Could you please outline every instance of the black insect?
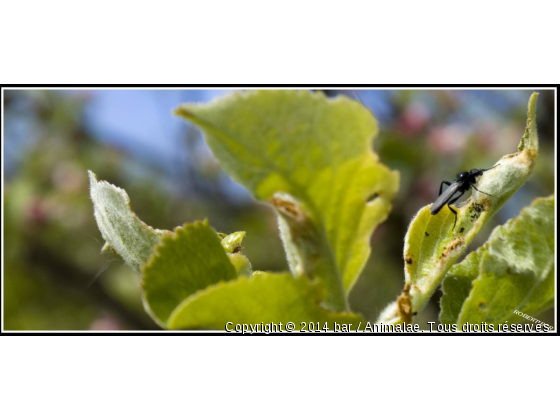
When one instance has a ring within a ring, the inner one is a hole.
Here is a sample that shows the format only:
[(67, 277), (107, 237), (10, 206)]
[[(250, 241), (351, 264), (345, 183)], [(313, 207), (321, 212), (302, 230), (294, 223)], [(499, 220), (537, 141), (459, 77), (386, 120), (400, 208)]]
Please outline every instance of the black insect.
[[(447, 204), (448, 207), (455, 216), (453, 228), (454, 230), (457, 219), (457, 212), (450, 205), (454, 203), (467, 191), (472, 187), (477, 191), (489, 195), (477, 189), (474, 185), (477, 181), (477, 178), (487, 171), (495, 167), (487, 169), (473, 169), (469, 172), (462, 172), (457, 175), (456, 180), (452, 183), (447, 181), (443, 181), (440, 186), (439, 196), (431, 206), (430, 211), (432, 215), (436, 214)], [(443, 185), (445, 184), (449, 186), (442, 194)]]

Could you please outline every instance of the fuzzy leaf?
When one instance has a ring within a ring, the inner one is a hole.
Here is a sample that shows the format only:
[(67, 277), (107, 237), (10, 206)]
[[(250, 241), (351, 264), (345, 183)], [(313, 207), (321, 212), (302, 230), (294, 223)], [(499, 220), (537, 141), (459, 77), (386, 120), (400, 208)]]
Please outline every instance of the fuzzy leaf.
[(244, 324), (277, 323), (294, 322), (299, 331), (301, 322), (321, 322), (321, 328), (326, 321), (332, 330), (335, 321), (339, 323), (353, 323), (355, 329), (362, 319), (359, 315), (351, 313), (334, 313), (320, 307), (319, 303), (323, 298), (322, 288), (319, 284), (310, 282), (304, 278), (295, 279), (289, 274), (255, 273), (250, 279), (242, 277), (233, 281), (215, 284), (193, 295), (184, 301), (174, 312), (170, 318), (169, 325), (170, 329), (207, 329), (224, 330), (227, 322)]
[(453, 230), (454, 215), (446, 206), (436, 215), (431, 215), (429, 206), (423, 207), (414, 218), (405, 237), (404, 257), (405, 263), (405, 288), (399, 299), (403, 304), (391, 306), (396, 310), (385, 310), (379, 321), (411, 322), (412, 313), (421, 311), (448, 271), (482, 227), (502, 206), (527, 180), (533, 168), (538, 152), (538, 138), (536, 124), (536, 102), (538, 94), (534, 93), (529, 100), (527, 126), (517, 152), (503, 157), (497, 162), (494, 168), (484, 173), (478, 180), (476, 187), (490, 195), (473, 190), (472, 195), (463, 203), (456, 205), (458, 212), (456, 226)]
[(131, 209), (130, 200), (125, 190), (117, 187), (105, 181), (98, 181), (94, 173), (89, 170), (90, 192), (94, 208), (94, 215), (101, 233), (106, 243), (101, 252), (114, 252), (121, 256), (128, 265), (139, 274), (142, 267), (149, 259), (154, 247), (162, 237), (172, 232), (155, 229), (142, 222)]
[(328, 293), (326, 305), (335, 310), (345, 309), (345, 290), (349, 291), (361, 272), (370, 253), (369, 238), (374, 228), (386, 219), (391, 207), (390, 202), (398, 187), (398, 173), (392, 172), (380, 163), (371, 149), (372, 138), (377, 134), (377, 122), (370, 112), (359, 103), (344, 97), (328, 100), (323, 94), (304, 91), (275, 91), (270, 90), (235, 94), (205, 105), (187, 104), (180, 107), (176, 113), (198, 125), (205, 131), (207, 141), (224, 170), (246, 187), (259, 199), (271, 201), (280, 215), (283, 239), (292, 272), (296, 277), (303, 274), (324, 279)]
[(447, 323), (456, 323), (460, 326), (467, 322), (472, 323), (487, 322), (494, 325), (508, 321), (520, 320), (519, 316), (514, 313), (515, 309), (530, 316), (554, 306), (554, 197), (535, 200), (531, 206), (524, 209), (519, 216), (496, 228), (485, 245), (471, 254), (461, 263), (452, 268), (446, 277), (443, 284), (445, 294), (442, 299), (441, 321)]
[(173, 234), (162, 239), (161, 244), (157, 246), (150, 261), (143, 269), (142, 285), (145, 296), (145, 301), (150, 312), (164, 327), (170, 315), (183, 300), (208, 286), (223, 280), (229, 280), (237, 277), (236, 271), (223, 248), (216, 232), (205, 221), (185, 225), (174, 230)]

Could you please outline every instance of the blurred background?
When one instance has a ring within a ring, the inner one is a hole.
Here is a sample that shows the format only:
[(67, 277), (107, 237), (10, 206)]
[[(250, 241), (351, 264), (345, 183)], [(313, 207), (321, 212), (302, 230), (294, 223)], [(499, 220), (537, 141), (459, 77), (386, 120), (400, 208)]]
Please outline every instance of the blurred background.
[[(118, 257), (99, 254), (103, 241), (95, 223), (88, 190), (87, 169), (129, 192), (133, 209), (145, 223), (157, 228), (170, 230), (183, 223), (205, 218), (220, 232), (247, 231), (243, 249), (255, 269), (275, 271), (288, 270), (272, 209), (253, 200), (245, 189), (224, 175), (197, 129), (170, 113), (181, 102), (205, 102), (229, 92), (217, 90), (4, 90), (4, 187), (4, 269), (3, 302), (4, 329), (9, 330), (129, 330), (160, 329), (143, 310), (138, 277)], [(402, 242), (409, 222), (419, 208), (434, 201), (442, 180), (454, 180), (457, 171), (491, 167), (502, 155), (515, 152), (525, 126), (529, 90), (355, 90), (351, 91), (325, 91), (326, 96), (346, 95), (362, 102), (379, 119), (380, 131), (373, 148), (385, 164), (401, 173), (401, 186), (388, 220), (378, 228), (371, 239), (372, 257), (350, 296), (351, 308), (373, 322), (381, 310), (398, 296), (403, 286)], [(470, 249), (475, 249), (487, 239), (492, 229), (517, 214), (535, 198), (554, 194), (554, 91), (542, 91), (537, 105), (540, 154), (533, 175), (477, 237)], [(425, 328), (427, 321), (438, 320), (440, 290), (417, 320)], [(538, 316), (544, 322), (554, 325), (552, 309)]]

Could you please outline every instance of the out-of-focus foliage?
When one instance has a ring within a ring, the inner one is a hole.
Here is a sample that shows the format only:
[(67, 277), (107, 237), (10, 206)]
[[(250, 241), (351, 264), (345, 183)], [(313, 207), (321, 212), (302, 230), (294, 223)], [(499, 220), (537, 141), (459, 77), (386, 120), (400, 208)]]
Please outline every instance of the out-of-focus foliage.
[(154, 324), (144, 314), (139, 300), (128, 297), (139, 294), (139, 290), (130, 272), (117, 268), (103, 273), (112, 259), (100, 255), (101, 242), (95, 223), (91, 219), (91, 203), (87, 196), (88, 188), (84, 171), (88, 166), (101, 167), (109, 178), (116, 176), (123, 157), (117, 150), (100, 147), (90, 139), (82, 129), (80, 118), (82, 98), (69, 98), (57, 93), (40, 93), (6, 92), (5, 118), (26, 118), (28, 124), (37, 125), (36, 140), (24, 150), (16, 174), (7, 175), (4, 195), (5, 227), (5, 275), (4, 279), (5, 329), (89, 329), (151, 328)]
[[(4, 157), (5, 173), (4, 196), (5, 228), (3, 311), (5, 329), (136, 329), (157, 328), (141, 307), (139, 279), (118, 257), (100, 253), (103, 242), (92, 215), (87, 183), (87, 169), (92, 169), (99, 177), (126, 189), (140, 218), (150, 225), (169, 230), (186, 222), (206, 218), (219, 232), (247, 231), (242, 248), (256, 270), (284, 271), (288, 267), (278, 235), (277, 221), (270, 208), (254, 202), (223, 174), (194, 128), (163, 134), (153, 141), (159, 143), (168, 138), (174, 158), (161, 163), (146, 142), (138, 141), (132, 133), (126, 140), (108, 130), (97, 129), (101, 123), (86, 116), (104, 112), (118, 125), (123, 115), (135, 115), (135, 106), (145, 97), (155, 117), (148, 122), (149, 113), (136, 118), (137, 133), (168, 124), (158, 122), (162, 115), (172, 120), (171, 105), (158, 99), (165, 93), (138, 90), (128, 102), (121, 100), (117, 108), (106, 109), (115, 99), (131, 95), (130, 91), (102, 92), (4, 91)], [(374, 252), (350, 295), (350, 308), (375, 321), (381, 309), (396, 298), (402, 288), (402, 245), (408, 224), (418, 209), (434, 200), (442, 179), (452, 180), (458, 171), (489, 166), (500, 157), (515, 148), (524, 128), (528, 91), (360, 91), (358, 97), (373, 110), (380, 123), (375, 149), (381, 161), (401, 174), (400, 188), (388, 220), (377, 228), (371, 241)], [(487, 239), (492, 228), (515, 216), (535, 198), (552, 194), (554, 190), (554, 99), (552, 91), (542, 91), (539, 100), (538, 126), (540, 139), (540, 156), (530, 179), (479, 234), (471, 246), (475, 250)], [(439, 312), (437, 295), (417, 322), (436, 319)], [(550, 311), (538, 316), (543, 322), (554, 324)], [(354, 92), (326, 92), (330, 95), (344, 94), (356, 98)], [(192, 101), (187, 91), (184, 98), (172, 103)]]

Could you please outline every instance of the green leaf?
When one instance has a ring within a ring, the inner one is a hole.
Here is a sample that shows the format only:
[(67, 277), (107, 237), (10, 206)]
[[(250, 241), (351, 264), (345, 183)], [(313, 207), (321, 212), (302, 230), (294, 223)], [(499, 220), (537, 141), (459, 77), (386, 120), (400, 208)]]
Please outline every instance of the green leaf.
[(472, 282), (478, 277), (481, 256), (488, 250), (488, 242), (473, 253), (472, 251), (460, 264), (454, 265), (447, 274), (442, 283), (442, 289), (444, 294), (441, 300), (441, 306), (440, 321), (444, 324), (456, 324), (460, 311), (472, 288)]
[(538, 138), (536, 124), (536, 102), (538, 94), (534, 93), (529, 100), (527, 126), (517, 152), (501, 158), (492, 169), (484, 173), (478, 180), (476, 187), (487, 194), (474, 190), (468, 200), (456, 206), (458, 214), (456, 226), (453, 230), (455, 216), (446, 206), (436, 215), (431, 215), (429, 206), (423, 207), (414, 218), (405, 237), (404, 257), (405, 263), (405, 288), (399, 298), (400, 304), (393, 304), (383, 312), (379, 322), (411, 322), (412, 314), (423, 309), (445, 275), (482, 227), (527, 180), (534, 166), (538, 151)]
[(391, 207), (390, 201), (398, 188), (398, 173), (392, 172), (378, 161), (371, 149), (372, 138), (377, 134), (377, 122), (371, 113), (359, 103), (342, 96), (328, 100), (323, 94), (304, 91), (275, 91), (269, 90), (234, 94), (206, 105), (194, 104), (183, 105), (175, 112), (201, 127), (205, 132), (208, 143), (223, 168), (235, 180), (247, 187), (257, 199), (272, 201), (279, 215), (282, 235), (293, 276), (305, 275), (324, 279), (328, 294), (325, 305), (334, 310), (342, 310), (347, 307), (345, 292), (349, 291), (361, 272), (370, 253), (369, 238), (374, 228), (386, 219)]
[(183, 300), (201, 290), (222, 280), (229, 280), (237, 277), (236, 271), (223, 248), (216, 232), (205, 221), (186, 225), (175, 229), (172, 235), (164, 237), (161, 242), (156, 248), (150, 261), (143, 269), (142, 287), (144, 291), (146, 304), (153, 317), (165, 326), (170, 315)]
[(536, 314), (554, 305), (554, 231), (554, 196), (535, 200), (531, 206), (524, 209), (519, 216), (496, 228), (485, 245), (471, 254), (461, 263), (452, 268), (446, 277), (443, 284), (445, 294), (442, 299), (441, 321), (447, 323), (456, 323), (460, 326), (467, 322), (472, 323), (487, 322), (494, 325), (508, 321), (522, 320), (513, 312), (517, 310), (528, 315)]
[(215, 284), (189, 297), (171, 315), (168, 326), (172, 329), (207, 329), (224, 330), (227, 323), (240, 324), (283, 323), (294, 322), (297, 330), (301, 329), (301, 322), (320, 322), (322, 328), (326, 321), (330, 329), (334, 327), (334, 322), (352, 324), (355, 329), (362, 320), (361, 316), (351, 313), (333, 313), (319, 306), (319, 302), (324, 298), (321, 286), (317, 283), (312, 283), (305, 278), (294, 279), (290, 274), (255, 273), (251, 278), (242, 278), (232, 281)]
[(252, 274), (252, 266), (248, 258), (243, 255), (239, 253), (226, 253), (232, 265), (234, 266), (237, 276), (241, 276), (250, 277)]
[(161, 238), (172, 233), (168, 231), (155, 229), (142, 222), (131, 209), (130, 200), (125, 190), (117, 187), (105, 181), (98, 181), (94, 173), (88, 170), (90, 182), (90, 193), (94, 208), (94, 215), (101, 233), (106, 243), (101, 252), (114, 252), (121, 256), (128, 265), (139, 274), (142, 267), (149, 259), (155, 245), (159, 242)]

